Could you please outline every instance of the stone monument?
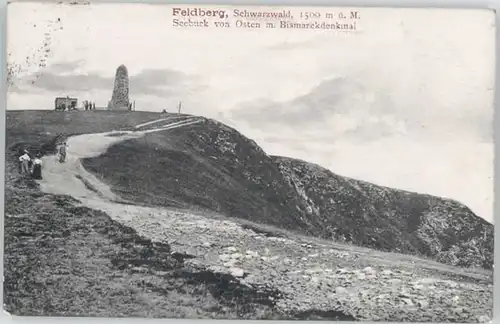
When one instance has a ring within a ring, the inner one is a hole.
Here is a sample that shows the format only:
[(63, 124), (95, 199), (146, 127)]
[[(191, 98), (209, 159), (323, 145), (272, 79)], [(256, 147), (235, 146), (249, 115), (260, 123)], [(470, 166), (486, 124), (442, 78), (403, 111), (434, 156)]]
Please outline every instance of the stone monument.
[(125, 65), (120, 65), (117, 69), (114, 83), (114, 87), (111, 100), (108, 105), (108, 109), (113, 110), (129, 110), (130, 105), (129, 98), (129, 82), (128, 71)]

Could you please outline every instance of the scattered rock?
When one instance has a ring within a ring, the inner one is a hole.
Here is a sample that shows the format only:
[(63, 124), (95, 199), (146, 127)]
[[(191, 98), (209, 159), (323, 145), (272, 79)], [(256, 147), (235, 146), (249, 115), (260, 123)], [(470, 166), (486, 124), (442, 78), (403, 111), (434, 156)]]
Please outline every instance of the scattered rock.
[(367, 267), (363, 269), (363, 272), (366, 274), (372, 274), (377, 272), (371, 267)]
[(397, 285), (402, 283), (402, 280), (398, 279), (392, 279), (388, 280), (388, 282), (394, 285)]
[(311, 274), (321, 272), (321, 269), (306, 269), (304, 272), (308, 274)]
[(219, 266), (212, 266), (208, 268), (214, 272), (216, 272), (220, 273), (225, 271), (225, 269), (223, 267)]
[(412, 306), (414, 305), (413, 301), (409, 298), (402, 298), (402, 301), (406, 303), (407, 305)]
[(297, 270), (289, 272), (289, 274), (297, 274), (302, 272), (302, 270)]
[(420, 300), (419, 302), (418, 300), (418, 306), (421, 308), (426, 308), (430, 305), (429, 304), (428, 302), (424, 300)]
[(238, 282), (241, 284), (247, 286), (245, 287), (253, 288), (253, 285), (250, 283), (245, 280), (247, 279), (242, 279)]
[(223, 261), (228, 261), (230, 258), (230, 256), (225, 254), (221, 255), (220, 254), (219, 259)]
[(414, 284), (413, 287), (414, 289), (419, 290), (424, 289), (424, 286), (420, 284)]
[(425, 284), (431, 284), (436, 282), (438, 280), (431, 278), (423, 278), (418, 281), (418, 283)]
[(340, 268), (336, 270), (336, 273), (339, 274), (346, 274), (351, 272), (351, 271), (341, 268)]
[(231, 259), (239, 259), (243, 257), (244, 256), (240, 253), (235, 253), (231, 255)]
[(248, 250), (247, 252), (246, 250), (246, 255), (248, 255), (252, 257), (258, 257), (259, 254), (258, 253), (254, 251)]
[(186, 265), (189, 265), (195, 267), (199, 267), (203, 265), (203, 263), (199, 260), (194, 259), (190, 259), (185, 262)]
[[(476, 321), (478, 314), (489, 314), (485, 300), (489, 300), (490, 296), (481, 297), (492, 291), (486, 289), (486, 284), (481, 284), (483, 291), (479, 290), (479, 285), (471, 281), (460, 293), (461, 298), (460, 303), (452, 303), (458, 296), (451, 281), (442, 280), (449, 277), (440, 273), (436, 275), (431, 271), (420, 272), (416, 271), (410, 276), (403, 276), (399, 270), (400, 264), (392, 266), (386, 263), (366, 262), (362, 254), (360, 262), (353, 261), (354, 254), (348, 253), (349, 260), (340, 260), (338, 250), (330, 250), (331, 254), (324, 253), (330, 251), (326, 247), (321, 251), (321, 246), (314, 246), (313, 250), (302, 249), (296, 245), (292, 247), (279, 244), (268, 245), (272, 251), (266, 250), (264, 243), (252, 240), (226, 237), (226, 233), (218, 232), (211, 236), (198, 236), (193, 246), (198, 246), (197, 254), (207, 262), (206, 267), (212, 271), (232, 274), (242, 284), (262, 292), (266, 289), (262, 285), (267, 282), (270, 288), (278, 288), (282, 294), (277, 300), (278, 307), (288, 310), (306, 310), (310, 308), (327, 309), (344, 309), (356, 315), (358, 319), (387, 321), (390, 316), (392, 321), (416, 321), (422, 319), (426, 322), (433, 322), (437, 319), (455, 318), (454, 323), (461, 319), (469, 321)], [(228, 246), (216, 254), (205, 253), (209, 251), (198, 247), (219, 247), (224, 243)], [(183, 250), (189, 243), (189, 236), (180, 245)], [(435, 283), (437, 288), (433, 291), (428, 291), (430, 283)], [(417, 280), (425, 276), (436, 277), (421, 282)], [(170, 229), (173, 233), (177, 233), (174, 222)], [(475, 306), (475, 299), (480, 299), (481, 306)], [(484, 316), (479, 321), (486, 322), (490, 319)], [(473, 294), (472, 298), (466, 297), (466, 292)], [(306, 243), (304, 247), (313, 246)], [(320, 257), (312, 259), (319, 253)], [(377, 280), (369, 279), (378, 276)], [(175, 238), (183, 236), (175, 234)], [(280, 257), (278, 261), (270, 262)], [(138, 217), (137, 222), (143, 221)]]
[(243, 269), (234, 267), (229, 270), (231, 275), (233, 275), (235, 277), (243, 277), (245, 273)]
[(384, 276), (389, 276), (393, 275), (393, 272), (390, 270), (384, 270), (380, 273)]

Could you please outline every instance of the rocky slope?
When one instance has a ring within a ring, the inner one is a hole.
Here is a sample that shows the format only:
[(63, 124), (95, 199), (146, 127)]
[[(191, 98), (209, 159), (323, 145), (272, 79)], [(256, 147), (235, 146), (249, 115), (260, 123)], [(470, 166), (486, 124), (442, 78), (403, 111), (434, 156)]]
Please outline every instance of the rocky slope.
[(115, 192), (127, 199), (141, 204), (216, 211), (230, 217), (244, 219), (312, 235), (381, 250), (426, 256), (444, 263), (458, 266), (491, 268), (493, 260), (493, 226), (475, 215), (465, 206), (457, 202), (427, 195), (386, 188), (336, 175), (319, 166), (289, 158), (269, 156), (254, 142), (233, 129), (216, 121), (207, 119), (203, 123), (159, 133), (148, 134), (144, 138), (131, 140), (112, 146), (107, 153), (96, 158), (84, 159), (83, 164), (86, 169), (98, 175), (111, 185)]
[(444, 263), (465, 267), (476, 267), (491, 268), (493, 263), (493, 225), (477, 216), (468, 208), (462, 204), (452, 200), (379, 186), (366, 182), (339, 176), (320, 166), (300, 160), (282, 157), (274, 157), (287, 181), (309, 206), (310, 217), (319, 218), (325, 229), (325, 235), (331, 235), (333, 239), (387, 251), (427, 256)]
[[(249, 287), (260, 287), (276, 293), (266, 298), (274, 302), (276, 312), (284, 314), (295, 314), (295, 318), (333, 320), (351, 320), (433, 322), (484, 322), (491, 318), (493, 289), (491, 272), (483, 269), (466, 270), (400, 254), (380, 252), (370, 249), (339, 244), (329, 240), (321, 240), (285, 232), (276, 233), (270, 226), (265, 232), (237, 224), (237, 219), (158, 208), (123, 205), (84, 198), (81, 202), (92, 209), (101, 210), (118, 222), (136, 230), (141, 236), (150, 238), (154, 242), (168, 242), (173, 251), (191, 256), (184, 263), (202, 272), (207, 270), (219, 273), (227, 273), (237, 278), (240, 284)], [(225, 291), (229, 296), (232, 291)]]

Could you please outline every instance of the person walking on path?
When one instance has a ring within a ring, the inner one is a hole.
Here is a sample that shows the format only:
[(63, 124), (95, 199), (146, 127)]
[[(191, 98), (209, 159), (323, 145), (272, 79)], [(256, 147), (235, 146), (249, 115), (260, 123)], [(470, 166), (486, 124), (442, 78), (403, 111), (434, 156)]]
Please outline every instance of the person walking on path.
[(32, 177), (35, 179), (42, 179), (42, 170), (41, 172), (42, 166), (41, 155), (39, 154), (37, 154), (33, 161), (31, 172)]
[(24, 154), (19, 157), (19, 161), (21, 165), (21, 174), (25, 176), (29, 176), (30, 175), (30, 171), (29, 164), (31, 160), (27, 150), (24, 150)]
[(58, 147), (57, 149), (59, 157), (59, 161), (60, 163), (64, 163), (66, 159), (66, 152), (67, 146), (66, 142), (62, 142)]

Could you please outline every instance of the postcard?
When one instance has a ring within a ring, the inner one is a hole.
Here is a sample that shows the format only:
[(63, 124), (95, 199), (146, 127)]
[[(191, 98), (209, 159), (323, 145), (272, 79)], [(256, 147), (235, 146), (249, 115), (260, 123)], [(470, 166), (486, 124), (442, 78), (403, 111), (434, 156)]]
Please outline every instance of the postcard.
[(493, 124), (495, 77), (495, 12), (488, 10), (462, 9), (150, 4), (13, 2), (7, 8), (7, 77), (4, 286), (4, 307), (9, 314), (19, 316), (72, 316), (227, 319), (311, 320), (480, 323), (490, 321), (493, 313)]

